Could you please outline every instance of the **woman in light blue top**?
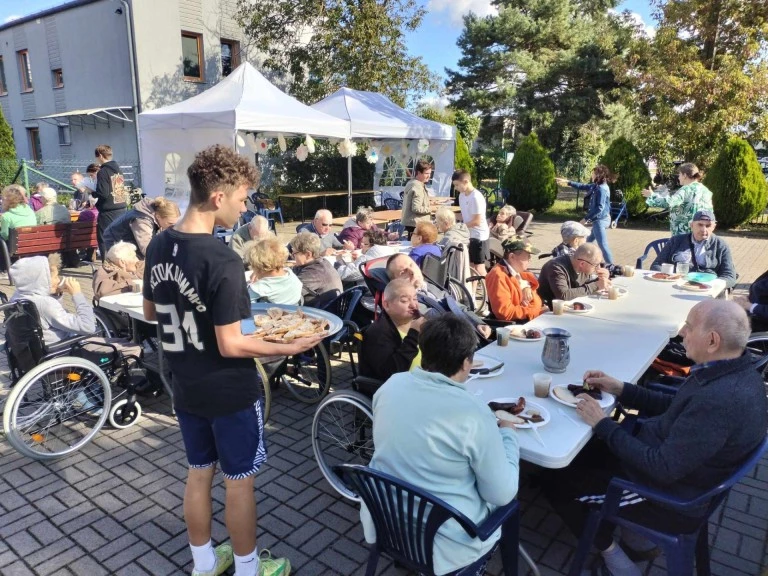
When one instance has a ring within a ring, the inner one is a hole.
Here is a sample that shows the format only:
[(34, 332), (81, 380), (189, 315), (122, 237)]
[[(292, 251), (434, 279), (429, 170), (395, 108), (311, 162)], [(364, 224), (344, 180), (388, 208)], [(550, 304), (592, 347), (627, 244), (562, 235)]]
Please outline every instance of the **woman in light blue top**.
[(288, 250), (275, 236), (255, 242), (247, 243), (244, 248), (245, 258), (252, 271), (249, 292), (253, 300), (278, 304), (295, 305), (300, 304), (302, 296), (302, 283), (291, 270), (285, 267), (288, 256)]
[(586, 242), (596, 242), (602, 251), (604, 262), (608, 264), (613, 263), (612, 254), (608, 245), (606, 233), (611, 224), (610, 203), (610, 190), (608, 184), (617, 180), (606, 165), (598, 165), (593, 169), (591, 182), (585, 184), (561, 179), (557, 179), (559, 184), (566, 184), (578, 190), (587, 190), (591, 191), (589, 206), (586, 216), (581, 220), (581, 224), (592, 224), (592, 231)]
[[(419, 344), (422, 354), (422, 367), (392, 376), (375, 394), (373, 400), (373, 435), (375, 450), (370, 466), (422, 488), (459, 510), (475, 523), (480, 524), (499, 506), (509, 503), (517, 495), (519, 474), (519, 447), (514, 427), (508, 422), (498, 423), (487, 405), (466, 390), (465, 385), (471, 368), (476, 342), (474, 330), (468, 322), (452, 314), (444, 314), (430, 319), (422, 325)], [(500, 536), (500, 531), (484, 542), (471, 537), (452, 519), (439, 529), (434, 541), (433, 558), (435, 574), (445, 574), (473, 563), (489, 552)], [(367, 509), (363, 504), (361, 514), (366, 541), (372, 542), (376, 540), (375, 528)]]

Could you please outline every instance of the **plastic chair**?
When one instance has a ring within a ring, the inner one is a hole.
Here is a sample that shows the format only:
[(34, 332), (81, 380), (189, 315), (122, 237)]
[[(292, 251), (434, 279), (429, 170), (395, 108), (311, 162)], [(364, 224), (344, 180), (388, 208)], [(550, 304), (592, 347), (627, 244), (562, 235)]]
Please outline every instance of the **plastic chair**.
[[(374, 576), (380, 554), (385, 554), (412, 572), (429, 575), (434, 575), (432, 550), (436, 533), (445, 522), (453, 518), (470, 536), (485, 541), (501, 526), (502, 532), (500, 543), (504, 575), (518, 575), (517, 565), (519, 530), (519, 506), (517, 500), (498, 508), (479, 527), (459, 511), (422, 489), (388, 474), (364, 466), (343, 464), (334, 467), (334, 471), (349, 485), (367, 506), (376, 528), (377, 541), (371, 545), (365, 576)], [(496, 548), (471, 565), (451, 573), (456, 576), (475, 575), (488, 560)]]
[(657, 257), (661, 252), (664, 247), (669, 240), (669, 238), (661, 238), (663, 239), (658, 239), (651, 242), (647, 245), (642, 256), (638, 257), (636, 264), (636, 269), (642, 269), (642, 265), (648, 256), (652, 248), (654, 251)]
[(303, 232), (301, 231), (307, 230), (311, 231), (312, 227), (312, 222), (307, 222), (309, 223), (302, 223), (297, 225), (295, 229), (296, 233)]
[(266, 218), (269, 219), (271, 214), (278, 214), (282, 225), (284, 222), (280, 200), (276, 200), (274, 204), (275, 208), (269, 208), (266, 202), (272, 200), (266, 193), (257, 192), (252, 195), (252, 200), (259, 213)]
[(527, 229), (533, 219), (533, 214), (529, 212), (522, 211), (518, 211), (517, 214), (522, 220), (522, 223), (516, 227), (516, 231), (517, 235), (522, 236), (524, 233), (530, 236), (534, 234), (528, 231)]
[[(690, 500), (684, 500), (621, 478), (612, 479), (607, 490), (605, 501), (601, 508), (590, 513), (568, 574), (570, 576), (578, 576), (582, 569), (601, 521), (605, 520), (626, 528), (664, 547), (668, 574), (676, 576), (692, 576), (695, 562), (697, 576), (710, 576), (710, 564), (708, 534), (708, 519), (726, 497), (733, 486), (755, 467), (768, 447), (768, 436), (748, 457), (739, 469), (719, 485), (698, 497)], [(706, 515), (704, 515), (697, 530), (689, 534), (674, 534), (651, 529), (619, 516), (621, 498), (625, 490), (681, 513), (695, 513), (700, 506), (708, 503)]]
[(402, 209), (403, 201), (392, 198), (384, 198), (384, 204), (388, 210), (397, 210)]
[(355, 346), (355, 335), (360, 329), (356, 323), (352, 320), (353, 314), (363, 295), (364, 289), (362, 286), (356, 286), (346, 290), (337, 296), (330, 302), (326, 305), (322, 307), (325, 311), (329, 312), (341, 318), (343, 323), (342, 329), (338, 332), (325, 340), (327, 349), (333, 354), (333, 345), (339, 346), (340, 357), (346, 344), (353, 376), (357, 377), (357, 371), (353, 356), (353, 350)]

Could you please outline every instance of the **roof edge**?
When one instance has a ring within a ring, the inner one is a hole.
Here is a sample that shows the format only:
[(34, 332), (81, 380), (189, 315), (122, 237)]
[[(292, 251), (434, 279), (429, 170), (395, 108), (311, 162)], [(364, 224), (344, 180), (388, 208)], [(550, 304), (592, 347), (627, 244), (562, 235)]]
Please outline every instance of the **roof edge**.
[(0, 32), (14, 27), (20, 25), (45, 17), (74, 8), (102, 1), (103, 0), (72, 0), (63, 4), (47, 9), (16, 19), (4, 24), (0, 25)]

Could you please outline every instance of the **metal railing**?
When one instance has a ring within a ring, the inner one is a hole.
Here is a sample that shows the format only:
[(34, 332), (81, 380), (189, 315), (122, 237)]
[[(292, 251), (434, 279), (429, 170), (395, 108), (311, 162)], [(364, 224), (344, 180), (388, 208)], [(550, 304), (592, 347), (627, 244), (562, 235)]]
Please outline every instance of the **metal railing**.
[[(41, 181), (47, 182), (62, 192), (74, 190), (70, 178), (72, 173), (77, 172), (85, 173), (86, 167), (94, 160), (74, 159), (53, 159), (40, 161), (8, 159), (0, 159), (0, 185), (6, 185), (12, 183), (18, 183), (29, 189)], [(140, 187), (140, 178), (139, 161), (119, 161), (119, 165), (127, 183), (131, 184), (135, 187)]]

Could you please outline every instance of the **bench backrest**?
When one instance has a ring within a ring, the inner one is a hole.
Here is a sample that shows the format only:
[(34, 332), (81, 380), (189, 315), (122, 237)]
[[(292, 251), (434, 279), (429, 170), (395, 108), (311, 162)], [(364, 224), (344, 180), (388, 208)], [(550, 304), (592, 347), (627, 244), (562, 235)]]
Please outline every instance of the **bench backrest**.
[(11, 229), (9, 234), (8, 247), (10, 256), (28, 256), (40, 254), (46, 254), (68, 250), (97, 247), (96, 232), (96, 221), (89, 222), (79, 222), (55, 224), (38, 226), (28, 226)]

